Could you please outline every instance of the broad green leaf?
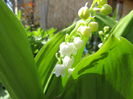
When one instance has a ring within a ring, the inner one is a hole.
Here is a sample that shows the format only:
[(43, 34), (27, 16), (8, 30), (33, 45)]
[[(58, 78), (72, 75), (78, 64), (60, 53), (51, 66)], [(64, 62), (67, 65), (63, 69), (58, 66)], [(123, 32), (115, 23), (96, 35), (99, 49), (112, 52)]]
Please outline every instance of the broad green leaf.
[(54, 34), (56, 35), (52, 37), (50, 41), (47, 42), (42, 48), (35, 58), (36, 64), (38, 68), (38, 71), (41, 82), (41, 84), (43, 87), (44, 88), (47, 81), (49, 77), (50, 76), (53, 69), (57, 61), (56, 57), (55, 56), (55, 55), (58, 50), (60, 43), (63, 42), (66, 32), (67, 33), (69, 34), (71, 30), (75, 27), (75, 23), (73, 24), (69, 27), (56, 34)]
[(113, 35), (114, 33), (117, 37), (122, 36), (126, 38), (133, 43), (133, 11), (131, 11), (128, 15), (121, 19), (120, 21), (114, 29), (113, 31)]
[(34, 59), (32, 53), (25, 35), (24, 27), (22, 25), (15, 16), (9, 9), (3, 1), (1, 0), (0, 3), (0, 45), (0, 77), (3, 82), (5, 86), (9, 92), (12, 98), (13, 99), (39, 99), (42, 93), (42, 91), (37, 73), (36, 67), (34, 63)]
[(54, 75), (52, 75), (52, 76), (46, 90), (44, 95), (43, 98), (44, 99), (57, 99), (55, 98), (59, 97), (60, 93), (62, 93), (63, 88), (61, 80), (61, 77), (57, 77)]
[[(109, 39), (103, 46), (99, 51), (92, 55), (86, 57), (77, 65), (73, 74), (74, 79), (78, 79), (78, 87), (81, 86), (80, 89), (81, 91), (80, 95), (84, 97), (78, 98), (81, 99), (87, 99), (87, 97), (90, 97), (92, 99), (97, 99), (97, 97), (100, 97), (102, 99), (132, 99), (133, 97), (133, 93), (132, 95), (133, 89), (133, 60), (132, 62), (133, 56), (133, 45), (128, 41), (122, 37), (118, 38), (111, 36)], [(93, 93), (93, 95), (89, 94), (89, 93), (91, 89)], [(79, 81), (82, 83), (81, 85), (79, 82)], [(88, 86), (87, 88), (85, 87)], [(87, 94), (88, 92), (88, 96)]]
[[(74, 99), (72, 98), (81, 99), (88, 99), (89, 96), (92, 99), (96, 99), (99, 97), (101, 97), (101, 99), (132, 99), (132, 97), (133, 97), (131, 93), (133, 90), (133, 84), (130, 83), (133, 81), (132, 77), (133, 75), (133, 73), (128, 69), (133, 67), (133, 61), (132, 63), (133, 55), (133, 45), (123, 38), (120, 38), (118, 39), (112, 36), (105, 44), (100, 50), (93, 55), (85, 57), (76, 67), (75, 72), (74, 70), (73, 77), (77, 80), (71, 80), (69, 81), (64, 89), (65, 89), (60, 99)], [(95, 18), (100, 24), (101, 27), (101, 23), (105, 25), (109, 25), (110, 27), (115, 29), (116, 23), (114, 20), (109, 17), (99, 15)], [(125, 29), (129, 27), (129, 23), (132, 24), (131, 20), (132, 16), (131, 12), (130, 15), (130, 17), (128, 17), (128, 22), (126, 18), (123, 22), (123, 24), (125, 20), (127, 23)], [(125, 82), (126, 77), (129, 77), (130, 80), (128, 85), (123, 86), (124, 83), (127, 83), (127, 79)], [(119, 29), (116, 27), (117, 28), (115, 32), (113, 33), (121, 33), (121, 28)], [(123, 33), (125, 32), (123, 28), (122, 34)], [(125, 26), (121, 24), (120, 28), (121, 27), (123, 26)], [(126, 69), (125, 70), (126, 67), (125, 66), (129, 67)], [(121, 23), (118, 23), (118, 27), (119, 25)], [(119, 37), (120, 35), (116, 36)], [(128, 29), (127, 29), (128, 31), (130, 30)], [(131, 88), (129, 87), (130, 85), (131, 87)], [(68, 88), (69, 90), (69, 91), (67, 90)], [(130, 75), (127, 74), (129, 73)], [(124, 78), (121, 77), (123, 76)], [(81, 94), (76, 94), (79, 93)]]
[(105, 16), (101, 14), (97, 14), (95, 18), (96, 20), (100, 25), (100, 27), (104, 28), (102, 27), (106, 25), (112, 28), (116, 25), (117, 22), (115, 20), (108, 16)]

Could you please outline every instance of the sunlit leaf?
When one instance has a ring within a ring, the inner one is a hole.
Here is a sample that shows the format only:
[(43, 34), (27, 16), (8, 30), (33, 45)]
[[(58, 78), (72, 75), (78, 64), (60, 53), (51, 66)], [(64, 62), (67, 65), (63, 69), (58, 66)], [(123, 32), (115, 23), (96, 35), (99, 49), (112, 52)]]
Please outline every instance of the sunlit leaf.
[(98, 14), (98, 16), (97, 14), (95, 18), (96, 20), (100, 25), (100, 27), (104, 28), (102, 27), (104, 26), (108, 26), (112, 28), (116, 25), (117, 22), (115, 22), (117, 21), (108, 16), (103, 16), (105, 15)]
[(120, 21), (116, 27), (115, 29), (114, 27), (113, 33), (113, 35), (114, 33), (117, 37), (122, 36), (126, 38), (133, 43), (133, 11), (131, 11), (128, 15), (121, 19)]
[[(101, 99), (132, 99), (133, 97), (132, 93), (133, 91), (133, 82), (132, 84), (133, 78), (132, 79), (133, 73), (133, 60), (132, 62), (133, 56), (133, 45), (125, 39), (121, 37), (122, 38), (117, 38), (113, 36), (104, 44), (104, 45), (99, 51), (92, 55), (85, 57), (77, 66), (73, 74), (73, 77), (76, 79), (87, 79), (82, 81), (84, 82), (81, 82), (85, 84), (85, 86), (89, 85), (88, 86), (86, 89), (81, 83), (82, 87), (80, 90), (83, 89), (82, 91), (83, 95), (85, 95), (89, 97), (90, 95), (91, 94), (86, 95), (87, 93), (83, 90), (88, 90), (92, 89), (93, 93), (93, 98), (91, 95), (91, 99), (96, 99), (96, 97), (101, 97)], [(82, 98), (82, 97), (78, 99), (88, 99), (86, 98)], [(87, 84), (86, 82), (91, 82)]]
[(36, 69), (36, 67), (34, 63), (34, 59), (32, 53), (25, 35), (24, 27), (22, 25), (15, 16), (4, 3), (2, 0), (0, 2), (0, 13), (1, 11), (0, 20), (0, 77), (5, 86), (9, 92), (12, 98), (13, 99), (39, 99), (42, 93), (42, 92)]

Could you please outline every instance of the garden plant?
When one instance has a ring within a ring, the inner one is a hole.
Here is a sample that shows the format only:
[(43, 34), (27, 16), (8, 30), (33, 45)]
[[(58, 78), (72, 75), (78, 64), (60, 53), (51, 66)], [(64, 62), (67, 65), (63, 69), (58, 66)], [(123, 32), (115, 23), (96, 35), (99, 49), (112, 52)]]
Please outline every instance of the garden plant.
[[(6, 5), (2, 0), (0, 0), (0, 60), (0, 80), (4, 85), (9, 93), (12, 99), (133, 99), (133, 43), (133, 13), (132, 11), (126, 16), (119, 20), (116, 20), (116, 17), (112, 17), (108, 16), (112, 13), (112, 7), (107, 4), (107, 0), (94, 0), (92, 4), (89, 9), (87, 2), (84, 7), (81, 7), (78, 12), (79, 20), (75, 21), (72, 25), (54, 34), (55, 30), (53, 30), (52, 35), (47, 42), (36, 51), (34, 56), (34, 49), (33, 54), (27, 37), (27, 32), (23, 26), (20, 21)], [(94, 45), (90, 47), (92, 38), (96, 38), (97, 36), (99, 39), (98, 44), (94, 44)], [(96, 46), (97, 50), (92, 51), (91, 48)], [(39, 28), (38, 32), (35, 32), (36, 36), (38, 36)], [(87, 49), (88, 53), (85, 53), (85, 49)]]

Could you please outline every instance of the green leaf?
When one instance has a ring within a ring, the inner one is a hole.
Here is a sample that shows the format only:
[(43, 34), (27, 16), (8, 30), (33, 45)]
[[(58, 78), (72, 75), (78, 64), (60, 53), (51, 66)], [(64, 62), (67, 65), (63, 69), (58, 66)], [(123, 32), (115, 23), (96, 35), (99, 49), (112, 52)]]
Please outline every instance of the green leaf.
[(103, 26), (107, 25), (108, 26), (112, 28), (116, 25), (117, 22), (115, 20), (108, 16), (105, 16), (101, 14), (97, 14), (95, 18), (96, 20), (100, 25), (99, 26), (103, 28)]
[(5, 86), (9, 92), (12, 98), (13, 99), (39, 99), (42, 93), (42, 91), (37, 73), (36, 67), (34, 63), (34, 59), (32, 53), (25, 35), (24, 27), (22, 25), (15, 16), (6, 5), (3, 1), (0, 1), (0, 13), (1, 11), (0, 20), (0, 77), (3, 82)]
[(133, 11), (131, 11), (128, 15), (121, 19), (120, 21), (114, 29), (112, 34), (115, 34), (117, 37), (122, 36), (126, 38), (133, 43)]
[(54, 34), (56, 35), (52, 37), (51, 40), (46, 43), (39, 52), (35, 58), (36, 64), (38, 68), (38, 71), (41, 82), (42, 87), (44, 88), (50, 75), (51, 75), (51, 73), (57, 61), (56, 57), (55, 56), (55, 55), (58, 50), (60, 43), (63, 42), (66, 32), (67, 33), (69, 34), (71, 30), (75, 27), (75, 23), (73, 24), (69, 27), (56, 34)]
[[(79, 89), (83, 92), (79, 95), (84, 96), (78, 99), (87, 99), (87, 97), (90, 97), (92, 99), (97, 99), (97, 97), (100, 97), (102, 99), (132, 99), (133, 97), (133, 93), (132, 95), (133, 89), (133, 82), (132, 84), (133, 78), (133, 60), (132, 62), (133, 56), (133, 45), (128, 41), (122, 37), (118, 38), (111, 36), (108, 40), (102, 47), (99, 51), (94, 54), (89, 56), (87, 56), (77, 65), (73, 74), (74, 79), (78, 79), (82, 84), (79, 83), (78, 86), (83, 86)], [(92, 90), (93, 94), (94, 95), (89, 94), (90, 90)], [(88, 86), (87, 88), (84, 86)]]
[(61, 92), (62, 94), (62, 89), (63, 89), (61, 81), (61, 77), (57, 77), (54, 75), (52, 75), (52, 76), (49, 83), (46, 91), (45, 92), (45, 96), (44, 94), (43, 99), (56, 99), (57, 96), (58, 98), (58, 94), (59, 96)]

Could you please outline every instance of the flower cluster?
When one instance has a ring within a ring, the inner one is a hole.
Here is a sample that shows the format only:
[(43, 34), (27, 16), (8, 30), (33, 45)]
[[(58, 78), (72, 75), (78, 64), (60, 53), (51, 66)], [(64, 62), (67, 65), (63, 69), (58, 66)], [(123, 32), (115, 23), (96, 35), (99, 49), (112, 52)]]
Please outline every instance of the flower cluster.
[(58, 52), (60, 56), (59, 58), (61, 59), (61, 62), (56, 64), (55, 68), (54, 69), (54, 74), (57, 76), (55, 77), (64, 76), (66, 74), (71, 74), (73, 72), (74, 68), (72, 68), (72, 66), (74, 62), (74, 55), (76, 55), (79, 48), (80, 49), (81, 48), (83, 44), (83, 40), (79, 37), (74, 37), (73, 42), (63, 42), (61, 43), (59, 48), (59, 52)]
[(108, 26), (106, 26), (102, 29), (104, 30), (98, 31), (99, 36), (101, 39), (101, 40), (103, 43), (99, 43), (98, 46), (98, 48), (101, 48), (102, 46), (105, 41), (105, 39), (106, 41), (109, 36), (108, 31), (109, 33), (110, 27)]
[[(72, 69), (72, 66), (74, 62), (74, 55), (76, 55), (79, 49), (83, 46), (84, 42), (81, 38), (82, 38), (82, 36), (89, 38), (91, 37), (92, 32), (94, 32), (98, 30), (98, 23), (96, 22), (90, 22), (89, 24), (84, 26), (84, 25), (79, 26), (79, 27), (76, 32), (77, 33), (79, 33), (79, 36), (74, 37), (72, 40), (72, 42), (63, 42), (61, 43), (59, 48), (59, 52), (58, 52), (60, 56), (57, 57), (57, 58), (62, 61), (59, 61), (56, 65), (54, 71), (54, 73), (57, 77), (62, 76), (64, 76), (66, 74), (71, 74), (74, 69), (73, 67)], [(66, 38), (69, 36), (67, 33)]]
[[(83, 39), (84, 37), (86, 38), (90, 38), (93, 32), (96, 32), (98, 29), (98, 23), (92, 20), (89, 22), (85, 21), (90, 15), (90, 13), (86, 2), (86, 5), (84, 7), (80, 8), (78, 14), (81, 19), (77, 24), (81, 24), (79, 26), (77, 25), (78, 27), (75, 32), (72, 32), (77, 34), (69, 34), (72, 36), (70, 36), (67, 34), (66, 33), (65, 42), (60, 43), (58, 54), (57, 52), (58, 56), (57, 57), (58, 61), (54, 69), (54, 75), (55, 73), (56, 77), (63, 76), (67, 74), (71, 74), (74, 70), (73, 66), (74, 62), (74, 57), (77, 53), (79, 49), (81, 49), (84, 44), (85, 43)], [(107, 31), (107, 26), (106, 29)], [(68, 39), (69, 37), (69, 41)]]
[(109, 5), (105, 3), (100, 3), (102, 4), (98, 3), (100, 4), (95, 4), (95, 6), (90, 8), (90, 9), (87, 7), (88, 3), (86, 3), (85, 6), (80, 8), (78, 12), (78, 14), (80, 18), (85, 20), (89, 18), (90, 15), (91, 17), (94, 13), (99, 12), (104, 15), (108, 15), (112, 13), (112, 7)]

